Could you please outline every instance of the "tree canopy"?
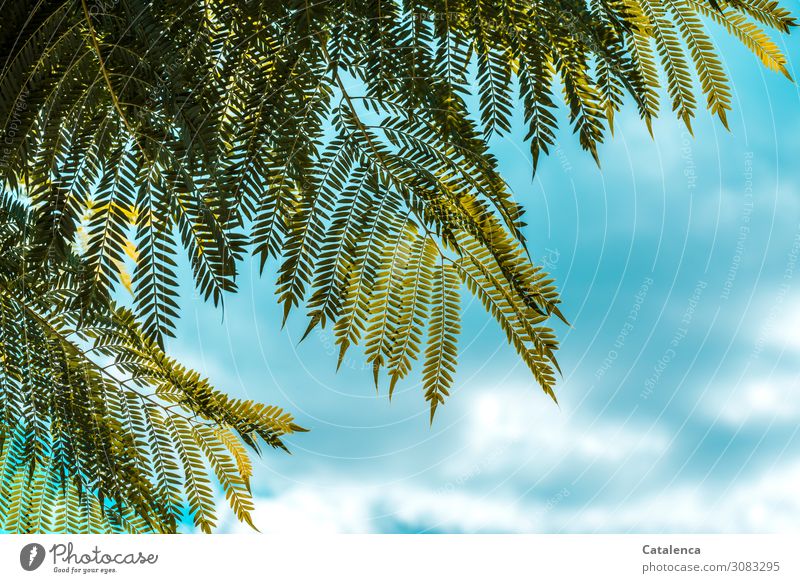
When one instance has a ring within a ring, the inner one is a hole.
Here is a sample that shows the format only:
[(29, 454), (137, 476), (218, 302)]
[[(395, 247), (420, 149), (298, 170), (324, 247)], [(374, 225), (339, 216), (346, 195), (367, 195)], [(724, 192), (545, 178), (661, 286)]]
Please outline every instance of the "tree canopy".
[[(11, 531), (174, 531), (185, 513), (206, 532), (214, 528), (214, 488), (217, 481), (240, 520), (251, 520), (249, 448), (283, 447), (282, 436), (301, 429), (279, 408), (230, 398), (163, 352), (179, 316), (178, 263), (184, 254), (203, 298), (218, 304), (237, 287), (237, 270), (247, 255), (276, 267), (275, 294), (286, 319), (295, 308), (306, 313), (308, 328), (332, 327), (341, 362), (349, 348), (360, 347), (375, 377), (388, 376), (389, 394), (419, 360), (431, 418), (454, 386), (462, 293), (478, 298), (546, 394), (555, 399), (557, 338), (551, 320), (563, 319), (554, 280), (531, 260), (523, 234), (524, 212), (501, 175), (487, 141), (523, 123), (533, 165), (554, 145), (558, 122), (567, 123), (593, 157), (627, 99), (648, 128), (662, 109), (669, 109), (690, 128), (697, 111), (704, 106), (727, 127), (731, 85), (707, 26), (725, 29), (769, 68), (788, 77), (786, 59), (765, 30), (788, 34), (795, 19), (775, 0), (460, 0), (336, 2), (252, 0), (43, 0), (6, 3), (0, 30), (0, 175), (3, 181), (0, 232), (0, 527)], [(133, 293), (130, 307), (119, 303), (125, 286)]]

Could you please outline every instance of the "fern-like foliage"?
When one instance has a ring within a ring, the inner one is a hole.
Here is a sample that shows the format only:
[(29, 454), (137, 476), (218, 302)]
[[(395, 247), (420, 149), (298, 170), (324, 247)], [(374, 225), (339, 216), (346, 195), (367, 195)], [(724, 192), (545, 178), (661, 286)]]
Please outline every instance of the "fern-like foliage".
[(249, 481), (251, 466), (245, 444), (257, 452), (261, 443), (283, 449), (282, 436), (301, 429), (278, 408), (230, 398), (215, 389), (197, 373), (182, 367), (145, 336), (130, 311), (108, 303), (95, 303), (89, 311), (80, 303), (83, 282), (94, 276), (85, 260), (73, 254), (58, 263), (46, 262), (33, 269), (28, 257), (37, 256), (30, 247), (36, 227), (27, 206), (6, 196), (0, 200), (0, 462), (0, 529), (17, 532), (174, 532), (185, 515), (206, 532), (215, 526), (213, 481), (217, 481), (237, 516), (249, 524), (252, 507)]
[[(461, 292), (472, 294), (484, 306), (545, 392), (554, 398), (557, 340), (549, 321), (563, 318), (553, 280), (530, 261), (523, 234), (524, 217), (487, 146), (489, 136), (511, 132), (514, 103), (520, 103), (534, 165), (554, 143), (561, 101), (580, 144), (594, 156), (627, 96), (648, 127), (659, 112), (663, 88), (674, 114), (690, 128), (700, 100), (726, 125), (731, 103), (730, 83), (705, 25), (723, 26), (769, 68), (788, 76), (785, 58), (763, 29), (788, 33), (795, 19), (774, 0), (387, 0), (329, 2), (256, 0), (42, 0), (5, 6), (0, 37), (0, 169), (8, 208), (27, 215), (23, 228), (7, 218), (9, 263), (3, 277), (3, 496), (12, 501), (1, 516), (10, 529), (31, 530), (43, 525), (21, 524), (33, 506), (49, 527), (171, 530), (185, 498), (199, 527), (212, 528), (210, 467), (240, 517), (247, 520), (249, 466), (237, 439), (255, 447), (258, 437), (273, 445), (294, 426), (280, 411), (227, 399), (162, 352), (178, 316), (178, 254), (186, 253), (199, 291), (216, 304), (235, 289), (238, 264), (248, 254), (277, 266), (276, 295), (286, 317), (297, 307), (308, 313), (308, 335), (318, 326), (333, 328), (341, 362), (348, 350), (360, 346), (377, 382), (386, 374), (391, 391), (422, 360), (422, 382), (432, 417), (454, 386)], [(132, 312), (114, 305), (121, 264), (132, 257)], [(117, 380), (85, 353), (85, 346), (110, 359), (124, 379)]]

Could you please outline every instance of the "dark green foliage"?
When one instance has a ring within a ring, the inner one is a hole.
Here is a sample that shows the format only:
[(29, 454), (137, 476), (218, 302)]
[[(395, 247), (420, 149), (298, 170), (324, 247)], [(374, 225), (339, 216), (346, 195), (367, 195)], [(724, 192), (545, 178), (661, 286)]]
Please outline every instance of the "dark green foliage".
[[(183, 499), (204, 531), (213, 528), (210, 469), (239, 517), (248, 521), (249, 463), (240, 443), (280, 445), (281, 434), (297, 429), (279, 410), (229, 399), (163, 354), (164, 338), (172, 334), (178, 313), (177, 255), (186, 252), (199, 292), (217, 305), (236, 288), (237, 267), (247, 254), (277, 265), (276, 295), (286, 317), (299, 306), (309, 315), (308, 335), (317, 327), (332, 326), (341, 362), (350, 347), (361, 344), (377, 382), (385, 370), (391, 391), (421, 358), (424, 391), (432, 416), (454, 385), (461, 291), (472, 293), (497, 322), (544, 391), (554, 398), (557, 339), (548, 322), (563, 318), (553, 280), (531, 263), (522, 234), (523, 216), (486, 145), (489, 136), (511, 132), (514, 103), (520, 102), (534, 165), (555, 142), (560, 101), (580, 142), (594, 157), (624, 100), (630, 97), (648, 128), (659, 111), (661, 74), (672, 111), (690, 127), (701, 97), (724, 125), (731, 106), (730, 85), (703, 23), (714, 22), (733, 34), (769, 68), (787, 75), (785, 59), (760, 26), (787, 33), (795, 21), (773, 0), (488, 0), (325, 2), (254, 0), (44, 0), (3, 6), (0, 79), (0, 173), (3, 183), (2, 362), (2, 523), (11, 530), (173, 530)], [(120, 282), (134, 293), (132, 312), (113, 302)], [(109, 358), (122, 378), (111, 377), (93, 356)], [(125, 261), (136, 263), (129, 279)]]
[(174, 532), (188, 502), (188, 511), (197, 526), (208, 532), (215, 526), (212, 477), (219, 481), (237, 517), (248, 522), (252, 506), (249, 483), (250, 465), (244, 443), (258, 452), (259, 442), (283, 449), (281, 436), (298, 430), (291, 417), (276, 408), (230, 398), (212, 388), (199, 374), (180, 366), (144, 335), (130, 312), (109, 302), (96, 301), (88, 311), (83, 305), (80, 292), (86, 280), (95, 277), (87, 261), (71, 253), (61, 260), (31, 263), (31, 235), (37, 229), (26, 206), (5, 196), (0, 202), (0, 416), (0, 529), (21, 532), (56, 531), (77, 532)]

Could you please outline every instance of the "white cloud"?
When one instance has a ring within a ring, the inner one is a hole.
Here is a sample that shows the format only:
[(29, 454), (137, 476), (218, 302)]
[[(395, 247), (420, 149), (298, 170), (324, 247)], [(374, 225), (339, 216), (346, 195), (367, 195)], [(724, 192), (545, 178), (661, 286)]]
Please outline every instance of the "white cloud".
[[(335, 488), (323, 486), (318, 478), (267, 498), (259, 498), (254, 520), (261, 532), (377, 532), (393, 521), (439, 530), (461, 532), (530, 532), (544, 530), (543, 525), (554, 526), (555, 521), (543, 522), (545, 516), (570, 497), (567, 488), (553, 496), (551, 485), (563, 477), (553, 468), (578, 466), (609, 474), (635, 471), (639, 461), (649, 464), (667, 450), (669, 441), (661, 429), (636, 427), (629, 423), (586, 419), (534, 398), (528, 388), (490, 388), (463, 402), (467, 410), (466, 434), (460, 440), (461, 446), (444, 462), (419, 475), (393, 482), (363, 483), (346, 482)], [(542, 475), (551, 475), (550, 499), (537, 501), (530, 496), (517, 499), (520, 484), (525, 491)], [(223, 530), (246, 532), (226, 510)]]
[[(651, 466), (667, 463), (670, 443), (669, 436), (661, 426), (638, 426), (633, 422), (615, 421), (608, 415), (594, 419), (542, 404), (542, 400), (532, 399), (528, 389), (490, 388), (462, 402), (468, 417), (461, 445), (447, 461), (418, 474), (388, 482), (379, 478), (343, 479), (335, 467), (315, 470), (326, 475), (308, 476), (304, 483), (288, 484), (274, 496), (256, 498), (255, 525), (265, 533), (363, 533), (393, 531), (401, 524), (413, 529), (458, 532), (800, 532), (800, 501), (794, 492), (800, 480), (800, 459), (754, 476), (748, 471), (730, 488), (711, 481), (695, 484), (685, 481), (666, 486), (656, 480), (639, 481)], [(789, 385), (749, 385), (730, 397), (728, 407), (712, 409), (730, 423), (751, 422), (755, 413), (768, 417), (791, 414), (782, 404), (790, 392)], [(572, 473), (559, 471), (577, 467), (601, 473), (602, 496), (582, 493), (582, 486), (594, 480), (587, 476), (575, 487)], [(251, 532), (249, 528), (239, 524), (221, 500), (222, 531)], [(796, 406), (791, 415), (800, 414)], [(546, 485), (539, 480), (547, 475)]]
[(724, 394), (710, 401), (712, 405), (707, 408), (708, 415), (730, 425), (737, 426), (758, 422), (765, 423), (774, 423), (795, 422), (800, 420), (800, 382), (797, 377), (783, 376), (777, 376), (745, 383), (734, 388), (728, 387)]
[[(524, 501), (510, 496), (479, 493), (467, 489), (456, 491), (436, 491), (402, 483), (386, 486), (359, 483), (324, 490), (306, 486), (297, 486), (275, 497), (257, 499), (254, 520), (258, 528), (264, 533), (367, 533), (380, 531), (385, 521), (398, 522), (424, 530), (459, 532), (726, 532), (800, 533), (800, 501), (796, 494), (796, 484), (800, 483), (800, 459), (782, 469), (771, 470), (722, 492), (717, 484), (707, 483), (694, 486), (683, 485), (632, 500), (620, 500), (613, 504), (605, 502), (583, 506), (574, 503), (567, 489), (562, 496), (545, 501)], [(238, 524), (229, 511), (223, 508), (222, 530), (232, 532), (252, 532), (248, 527)]]
[[(800, 352), (800, 302), (794, 302), (784, 305), (776, 304), (763, 320), (756, 345), (759, 349), (763, 345), (782, 350), (786, 350), (794, 352)], [(794, 270), (800, 268), (800, 259), (796, 258), (796, 263), (791, 265), (791, 272), (788, 272), (791, 264), (787, 263), (787, 273), (794, 274)], [(763, 305), (772, 306), (775, 302), (776, 297), (768, 297)]]
[[(409, 524), (424, 530), (452, 532), (531, 532), (536, 530), (536, 518), (544, 512), (545, 505), (533, 508), (503, 496), (483, 496), (469, 490), (453, 491), (427, 489), (406, 483), (393, 485), (351, 484), (325, 490), (306, 486), (297, 486), (272, 498), (257, 498), (253, 521), (260, 532), (278, 534), (370, 533), (381, 531), (387, 522)], [(221, 517), (221, 532), (254, 533), (248, 526), (238, 523), (225, 502), (221, 501), (217, 512)]]
[(674, 487), (636, 499), (591, 503), (585, 506), (575, 504), (569, 493), (550, 500), (533, 502), (472, 494), (468, 492), (394, 496), (397, 516), (412, 524), (430, 524), (439, 529), (466, 532), (486, 531), (493, 532), (730, 532), (800, 533), (800, 502), (796, 494), (796, 484), (800, 483), (800, 460), (787, 468), (769, 472), (735, 486), (723, 493), (718, 485), (707, 483), (693, 487), (685, 485)]
[(473, 460), (482, 459), (491, 454), (496, 464), (518, 464), (531, 462), (538, 467), (569, 461), (610, 465), (633, 461), (636, 457), (651, 458), (665, 452), (669, 445), (668, 437), (659, 426), (644, 427), (611, 418), (603, 421), (543, 404), (541, 400), (531, 398), (530, 389), (497, 389), (483, 392), (474, 398), (471, 404), (471, 421), (465, 424), (468, 429), (465, 439), (470, 446), (463, 457)]
[[(372, 532), (368, 514), (376, 499), (366, 490), (362, 491), (356, 484), (332, 489), (325, 489), (306, 486), (296, 486), (274, 497), (260, 497), (255, 499), (255, 510), (252, 517), (255, 525), (261, 533), (288, 534), (364, 533)], [(223, 499), (218, 506), (218, 514), (221, 518), (220, 527), (221, 532), (242, 533), (254, 533), (250, 527), (238, 522)]]
[(701, 484), (695, 487), (684, 486), (616, 506), (604, 505), (587, 508), (573, 519), (574, 530), (626, 532), (649, 531), (762, 533), (800, 533), (800, 501), (796, 493), (796, 486), (800, 481), (800, 459), (782, 468), (770, 470), (721, 492), (719, 487), (711, 483)]

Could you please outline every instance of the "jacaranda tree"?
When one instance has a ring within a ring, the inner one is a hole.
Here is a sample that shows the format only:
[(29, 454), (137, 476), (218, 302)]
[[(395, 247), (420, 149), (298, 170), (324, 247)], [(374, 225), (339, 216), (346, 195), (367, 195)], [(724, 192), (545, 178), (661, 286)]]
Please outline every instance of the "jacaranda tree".
[(34, 0), (3, 2), (0, 23), (0, 394), (0, 527), (8, 531), (173, 532), (186, 515), (205, 532), (214, 528), (214, 489), (219, 486), (240, 520), (249, 522), (251, 469), (247, 448), (282, 447), (282, 435), (300, 430), (289, 415), (274, 407), (228, 397), (163, 352), (179, 315), (177, 267), (183, 253), (202, 296), (218, 305), (236, 287), (237, 270), (247, 255), (278, 273), (275, 292), (286, 318), (295, 307), (307, 313), (308, 329), (332, 327), (341, 360), (349, 349), (360, 346), (377, 382), (385, 376), (390, 392), (418, 360), (431, 417), (454, 385), (461, 293), (471, 294), (483, 304), (543, 390), (554, 399), (557, 342), (550, 320), (563, 317), (553, 279), (531, 262), (522, 233), (524, 218), (486, 144), (491, 135), (512, 132), (512, 111), (519, 110), (534, 164), (553, 144), (559, 118), (568, 122), (593, 157), (626, 99), (649, 127), (661, 109), (670, 109), (690, 128), (700, 100), (724, 125), (731, 106), (730, 84), (706, 26), (728, 30), (768, 68), (788, 76), (785, 59), (764, 29), (787, 34), (795, 21), (775, 0), (388, 0), (321, 2), (314, 0)]

